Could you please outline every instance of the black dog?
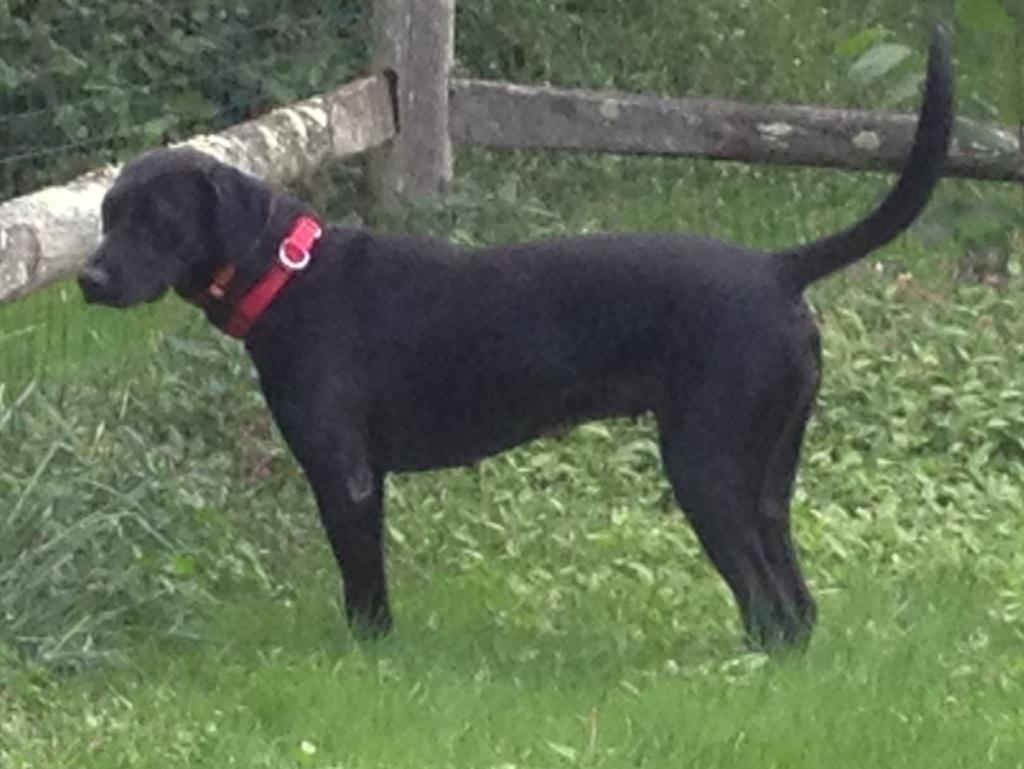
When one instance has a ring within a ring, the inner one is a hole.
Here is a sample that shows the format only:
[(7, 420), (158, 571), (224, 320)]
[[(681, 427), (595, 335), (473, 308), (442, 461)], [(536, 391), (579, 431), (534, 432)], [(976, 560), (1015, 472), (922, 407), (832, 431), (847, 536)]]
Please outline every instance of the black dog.
[(760, 644), (791, 643), (807, 638), (816, 615), (791, 542), (788, 507), (803, 435), (820, 379), (819, 335), (801, 295), (807, 285), (862, 258), (902, 232), (920, 213), (940, 177), (951, 133), (952, 69), (947, 38), (937, 29), (931, 46), (925, 98), (909, 163), (894, 189), (868, 218), (844, 232), (774, 254), (683, 234), (627, 234), (570, 238), (469, 250), (432, 239), (382, 236), (345, 228), (326, 228), (320, 240), (308, 206), (196, 151), (153, 150), (127, 165), (102, 203), (103, 241), (79, 280), (87, 301), (123, 307), (158, 298), (169, 288), (203, 307), (212, 324), (243, 338), (277, 423), (312, 485), (343, 578), (348, 619), (360, 631), (379, 634), (391, 626), (382, 549), (382, 482), (386, 473), (461, 465), (514, 446), (557, 426), (616, 415), (654, 414), (658, 424), (664, 465), (674, 491), (709, 555), (734, 593), (750, 640)]

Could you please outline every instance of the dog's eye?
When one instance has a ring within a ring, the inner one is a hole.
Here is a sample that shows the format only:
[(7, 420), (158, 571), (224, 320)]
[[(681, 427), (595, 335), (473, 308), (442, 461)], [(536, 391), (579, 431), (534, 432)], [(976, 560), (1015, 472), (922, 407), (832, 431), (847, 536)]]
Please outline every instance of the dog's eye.
[(108, 196), (102, 201), (101, 208), (100, 224), (102, 233), (108, 232), (114, 228), (116, 224), (123, 216), (123, 212), (124, 208), (123, 204), (117, 204)]
[(110, 206), (105, 199), (101, 207), (101, 214), (99, 224), (99, 228), (101, 234), (111, 228), (111, 223)]

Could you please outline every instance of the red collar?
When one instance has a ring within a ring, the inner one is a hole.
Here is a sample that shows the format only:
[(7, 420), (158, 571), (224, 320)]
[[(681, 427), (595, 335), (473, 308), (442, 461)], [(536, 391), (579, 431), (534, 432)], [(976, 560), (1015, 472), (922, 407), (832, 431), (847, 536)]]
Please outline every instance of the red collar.
[[(229, 335), (239, 338), (243, 338), (289, 280), (308, 266), (311, 258), (313, 245), (322, 233), (322, 226), (315, 217), (305, 215), (299, 217), (279, 246), (277, 257), (266, 274), (249, 289), (236, 305), (224, 328)], [(204, 294), (208, 297), (218, 301), (223, 301), (236, 272), (236, 265), (229, 263), (218, 269)]]

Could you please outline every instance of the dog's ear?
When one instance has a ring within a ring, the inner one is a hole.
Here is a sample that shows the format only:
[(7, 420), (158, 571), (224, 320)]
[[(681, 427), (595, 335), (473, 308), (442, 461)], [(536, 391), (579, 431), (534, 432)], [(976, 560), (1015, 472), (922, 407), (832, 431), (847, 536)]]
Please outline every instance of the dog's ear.
[(247, 249), (260, 235), (269, 215), (272, 192), (266, 184), (254, 177), (230, 166), (218, 163), (206, 173), (206, 181), (211, 186), (215, 200), (213, 225), (218, 241), (227, 252), (240, 246)]

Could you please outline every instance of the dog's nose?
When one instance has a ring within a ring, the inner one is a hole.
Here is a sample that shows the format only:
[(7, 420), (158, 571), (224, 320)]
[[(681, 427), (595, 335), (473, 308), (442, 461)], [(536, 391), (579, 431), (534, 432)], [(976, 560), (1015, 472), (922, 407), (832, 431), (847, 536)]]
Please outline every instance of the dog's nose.
[(100, 266), (91, 265), (84, 268), (80, 274), (80, 279), (97, 286), (105, 286), (109, 283), (110, 279), (109, 273)]
[(111, 279), (110, 273), (105, 269), (96, 265), (89, 265), (81, 271), (78, 277), (78, 283), (86, 303), (93, 303), (109, 301), (110, 297)]

